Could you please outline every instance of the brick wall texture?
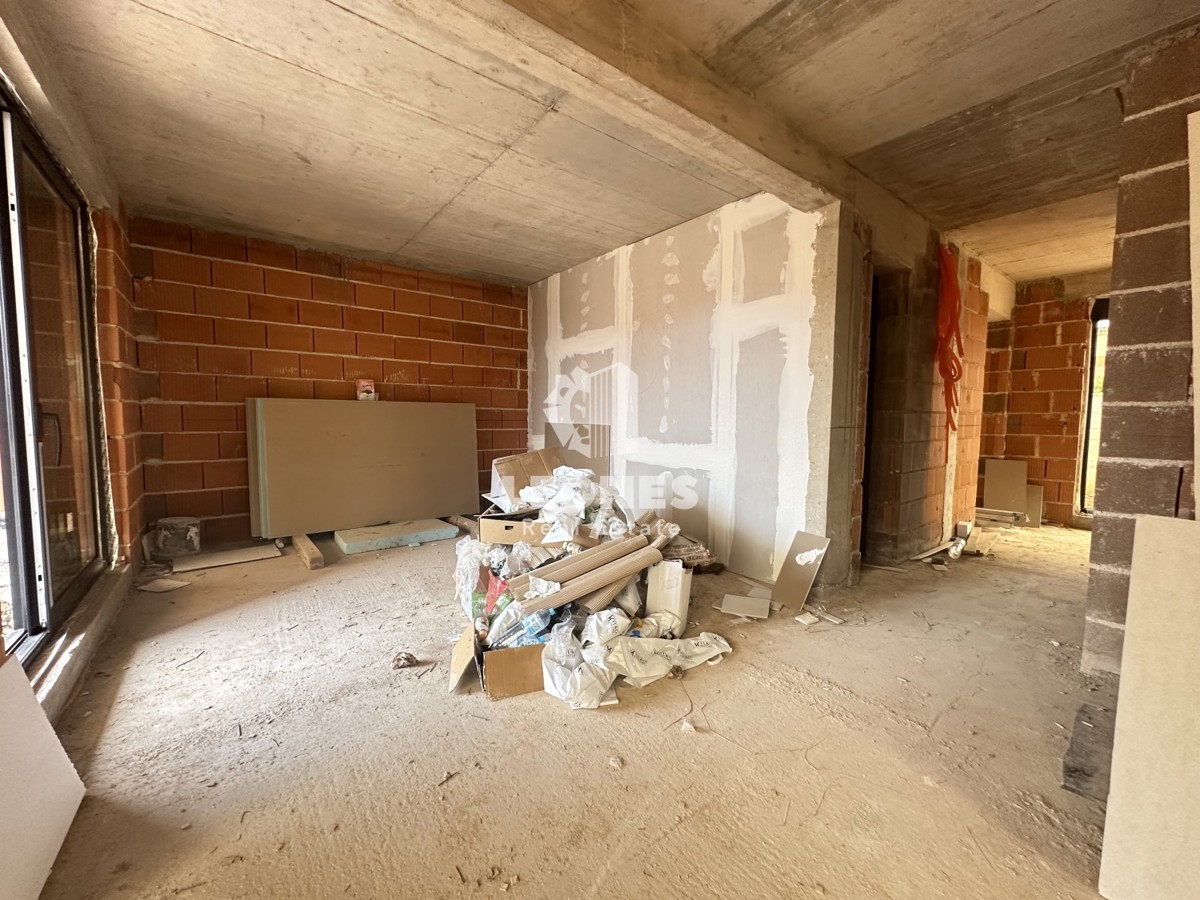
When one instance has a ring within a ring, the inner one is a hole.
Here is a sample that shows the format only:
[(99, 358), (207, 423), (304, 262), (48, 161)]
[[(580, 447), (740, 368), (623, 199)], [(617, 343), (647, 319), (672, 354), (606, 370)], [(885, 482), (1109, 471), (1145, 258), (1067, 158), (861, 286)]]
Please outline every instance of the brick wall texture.
[(1187, 115), (1200, 109), (1200, 33), (1193, 29), (1171, 42), (1138, 55), (1131, 61), (1124, 96), (1120, 175), (1102, 428), (1083, 657), (1083, 669), (1118, 672), (1124, 631), (1134, 519), (1139, 514), (1195, 518), (1192, 419), (1190, 278), (1188, 210)]
[(126, 559), (136, 567), (141, 559), (140, 535), (144, 527), (144, 464), (142, 446), (139, 372), (136, 365), (137, 353), (132, 279), (129, 267), (128, 221), (123, 211), (118, 216), (104, 211), (93, 213), (93, 226), (96, 236), (96, 282), (97, 324), (102, 395), (105, 409), (106, 445), (115, 522), (117, 557)]
[(869, 562), (890, 563), (904, 560), (941, 541), (946, 494), (946, 422), (942, 382), (935, 362), (938, 268), (937, 235), (931, 233), (927, 253), (915, 260), (913, 270), (879, 275), (876, 281), (872, 318), (870, 429), (865, 498), (866, 510), (864, 556)]
[[(248, 489), (244, 402), (249, 397), (354, 399), (356, 378), (374, 378), (381, 401), (469, 402), (476, 405), (479, 483), (483, 490), (494, 457), (525, 450), (528, 429), (527, 294), (525, 290), (350, 258), (166, 222), (134, 218), (128, 232), (132, 309), (116, 304), (112, 313), (119, 364), (136, 376), (138, 403), (108, 398), (110, 413), (120, 413), (118, 434), (110, 423), (110, 439), (120, 439), (128, 462), (121, 464), (130, 497), (143, 490), (141, 515), (147, 523), (166, 514), (200, 516), (203, 540), (210, 545), (249, 538)], [(101, 251), (117, 259), (124, 236), (119, 228), (100, 228)], [(131, 530), (141, 520), (130, 515)]]
[[(1028, 483), (1043, 487), (1043, 518), (1069, 526), (1079, 506), (1079, 461), (1082, 448), (1091, 335), (1091, 298), (1063, 299), (1063, 282), (1054, 280), (1019, 285), (1011, 323), (995, 323), (989, 328), (986, 378), (984, 455), (1028, 461)], [(982, 475), (978, 500), (982, 504)]]

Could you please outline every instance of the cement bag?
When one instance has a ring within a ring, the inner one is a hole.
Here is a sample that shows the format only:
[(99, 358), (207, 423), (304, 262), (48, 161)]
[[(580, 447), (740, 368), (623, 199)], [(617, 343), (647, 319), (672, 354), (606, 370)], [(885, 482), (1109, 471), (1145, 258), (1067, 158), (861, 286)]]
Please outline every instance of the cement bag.
[(609, 609), (589, 615), (584, 626), (581, 637), (584, 644), (607, 644), (613, 639), (626, 633), (630, 628), (630, 619), (624, 612), (618, 609)]
[(607, 645), (608, 653), (605, 665), (612, 674), (625, 676), (627, 684), (637, 687), (642, 687), (670, 673), (673, 668), (687, 669), (708, 661), (717, 662), (732, 649), (725, 639), (717, 635), (706, 632), (695, 638), (674, 640), (626, 637), (615, 638)]
[(570, 622), (555, 626), (543, 650), (542, 665), (545, 692), (566, 702), (574, 709), (594, 709), (601, 705), (616, 676), (603, 667), (606, 650), (603, 646), (583, 647), (573, 633)]

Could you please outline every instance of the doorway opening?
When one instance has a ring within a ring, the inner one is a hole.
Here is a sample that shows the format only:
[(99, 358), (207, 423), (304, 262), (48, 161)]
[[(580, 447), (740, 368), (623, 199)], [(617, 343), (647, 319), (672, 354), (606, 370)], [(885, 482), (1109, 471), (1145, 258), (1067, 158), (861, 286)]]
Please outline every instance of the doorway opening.
[(1081, 512), (1090, 515), (1094, 510), (1096, 479), (1099, 456), (1107, 344), (1109, 328), (1109, 302), (1107, 298), (1100, 298), (1094, 302), (1091, 314), (1091, 350), (1085, 416), (1083, 451), (1081, 457), (1080, 496), (1079, 500)]

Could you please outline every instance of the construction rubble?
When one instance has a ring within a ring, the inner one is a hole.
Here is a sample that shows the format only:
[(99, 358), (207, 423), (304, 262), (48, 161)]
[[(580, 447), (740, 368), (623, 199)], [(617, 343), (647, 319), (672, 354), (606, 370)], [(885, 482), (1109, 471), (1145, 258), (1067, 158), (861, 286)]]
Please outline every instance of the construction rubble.
[(637, 518), (618, 492), (600, 482), (592, 470), (563, 465), (555, 451), (539, 451), (495, 461), (492, 490), (484, 495), (494, 506), (479, 518), (479, 537), (461, 538), (456, 547), (455, 594), (468, 622), (452, 659), (451, 690), (455, 689), (474, 665), (485, 693), (493, 699), (543, 690), (578, 709), (617, 703), (614, 686), (620, 678), (636, 688), (701, 663), (716, 664), (732, 649), (724, 637), (706, 632), (687, 638), (692, 568), (709, 572), (718, 562), (702, 543), (680, 534), (679, 528), (652, 511)]

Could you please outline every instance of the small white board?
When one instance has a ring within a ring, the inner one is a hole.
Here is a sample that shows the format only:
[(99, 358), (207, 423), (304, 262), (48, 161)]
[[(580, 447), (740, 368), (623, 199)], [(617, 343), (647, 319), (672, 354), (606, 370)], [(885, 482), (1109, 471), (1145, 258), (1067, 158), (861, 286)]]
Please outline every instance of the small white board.
[(763, 619), (768, 618), (771, 610), (771, 602), (770, 597), (758, 597), (730, 594), (726, 594), (715, 608), (722, 612), (732, 615)]
[(170, 592), (189, 585), (191, 582), (166, 578), (158, 578), (137, 586), (137, 590), (146, 592), (159, 593)]
[(172, 567), (174, 573), (180, 573), (278, 557), (282, 555), (281, 550), (272, 543), (249, 547), (203, 553), (173, 560)]

